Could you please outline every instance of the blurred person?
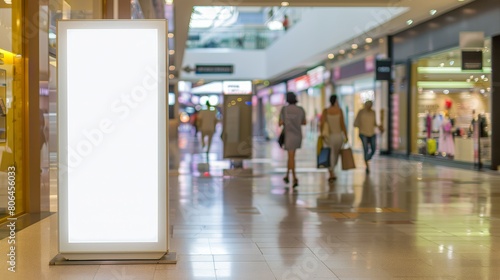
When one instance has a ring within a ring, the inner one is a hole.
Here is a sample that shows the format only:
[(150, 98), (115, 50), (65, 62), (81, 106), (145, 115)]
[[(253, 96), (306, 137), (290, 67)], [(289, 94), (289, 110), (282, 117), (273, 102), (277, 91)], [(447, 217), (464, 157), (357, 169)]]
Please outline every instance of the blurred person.
[(376, 136), (375, 129), (377, 126), (382, 133), (383, 131), (382, 126), (376, 123), (376, 114), (374, 110), (372, 110), (373, 102), (371, 101), (366, 101), (364, 104), (364, 108), (359, 111), (355, 119), (354, 126), (359, 129), (359, 136), (362, 142), (363, 147), (364, 157), (366, 168), (366, 173), (370, 173), (369, 162), (375, 153), (376, 149)]
[[(213, 135), (215, 132), (216, 125), (218, 120), (217, 119), (217, 111), (215, 107), (211, 106), (209, 100), (206, 103), (207, 108), (199, 112), (197, 118), (197, 127), (200, 132), (201, 130), (201, 136), (202, 148), (208, 147), (206, 151), (208, 153), (210, 150)], [(208, 138), (207, 143), (205, 141), (206, 138)]]
[(291, 170), (293, 178), (293, 187), (298, 187), (298, 181), (295, 168), (295, 151), (301, 147), (302, 139), (303, 138), (302, 133), (301, 125), (306, 125), (306, 115), (304, 109), (301, 107), (296, 105), (298, 102), (296, 96), (293, 92), (288, 92), (286, 95), (287, 106), (283, 107), (280, 113), (279, 121), (279, 125), (284, 127), (285, 133), (285, 137), (284, 148), (288, 153), (287, 170), (286, 175), (283, 179), (285, 183), (289, 183), (289, 174)]
[(331, 106), (325, 109), (324, 110), (320, 120), (320, 132), (324, 131), (324, 125), (328, 126), (328, 136), (324, 140), (325, 143), (327, 143), (331, 150), (330, 155), (330, 166), (328, 169), (329, 173), (329, 177), (328, 181), (333, 182), (336, 178), (334, 170), (338, 162), (340, 152), (342, 147), (344, 143), (347, 143), (348, 139), (345, 124), (343, 112), (338, 104), (337, 95), (330, 95), (330, 102)]
[(285, 31), (287, 31), (289, 27), (289, 20), (287, 15), (284, 15), (284, 18), (282, 24)]

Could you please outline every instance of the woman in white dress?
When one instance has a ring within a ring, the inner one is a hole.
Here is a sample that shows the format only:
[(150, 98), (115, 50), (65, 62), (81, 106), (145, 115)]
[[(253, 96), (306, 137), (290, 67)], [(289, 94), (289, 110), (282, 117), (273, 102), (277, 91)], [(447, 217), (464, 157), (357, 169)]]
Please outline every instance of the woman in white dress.
[(336, 95), (331, 95), (330, 100), (331, 106), (325, 109), (321, 117), (320, 125), (321, 129), (320, 131), (324, 131), (326, 124), (328, 127), (328, 138), (323, 140), (328, 144), (331, 150), (329, 155), (331, 155), (329, 171), (329, 177), (328, 181), (333, 182), (336, 178), (334, 171), (337, 164), (342, 145), (348, 141), (343, 112), (338, 104)]

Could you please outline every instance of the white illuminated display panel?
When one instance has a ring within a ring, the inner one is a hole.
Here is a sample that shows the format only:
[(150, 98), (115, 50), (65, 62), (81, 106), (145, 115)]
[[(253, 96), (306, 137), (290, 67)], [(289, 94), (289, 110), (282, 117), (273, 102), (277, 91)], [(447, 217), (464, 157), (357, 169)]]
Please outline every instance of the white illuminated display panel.
[(59, 60), (59, 97), (60, 231), (60, 253), (87, 252), (94, 253), (151, 252), (166, 251), (166, 109), (166, 81), (164, 77), (166, 60), (165, 21), (61, 21), (58, 28)]

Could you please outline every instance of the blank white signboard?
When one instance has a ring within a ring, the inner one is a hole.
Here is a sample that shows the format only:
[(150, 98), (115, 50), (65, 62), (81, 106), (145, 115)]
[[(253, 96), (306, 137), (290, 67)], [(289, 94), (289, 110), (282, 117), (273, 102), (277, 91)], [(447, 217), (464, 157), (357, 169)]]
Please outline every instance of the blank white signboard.
[(167, 252), (167, 136), (166, 59), (166, 21), (97, 20), (93, 21), (59, 21), (58, 26), (58, 76), (59, 98), (58, 102), (59, 144), (59, 249), (68, 259), (104, 258), (131, 258), (155, 258)]

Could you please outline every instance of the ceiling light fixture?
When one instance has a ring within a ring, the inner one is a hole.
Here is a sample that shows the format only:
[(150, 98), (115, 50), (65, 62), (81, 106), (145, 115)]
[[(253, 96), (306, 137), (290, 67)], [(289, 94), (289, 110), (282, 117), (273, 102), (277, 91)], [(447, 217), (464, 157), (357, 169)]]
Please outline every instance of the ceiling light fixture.
[(173, 71), (177, 68), (173, 65), (171, 65), (170, 67), (169, 65), (169, 70), (172, 71)]
[(330, 53), (329, 55), (328, 53), (328, 58), (331, 59), (332, 59), (336, 56), (334, 54)]
[(368, 37), (368, 38), (365, 39), (365, 42), (368, 43), (368, 44), (373, 42), (373, 39)]
[(281, 2), (281, 6), (285, 7), (289, 6), (289, 2), (283, 1), (285, 2)]
[(343, 55), (344, 53), (345, 55), (345, 50), (341, 49), (340, 51), (339, 49), (339, 54)]
[(169, 50), (169, 54), (172, 55), (176, 54), (175, 53), (175, 50)]
[(437, 12), (437, 10), (433, 9), (429, 11), (430, 15), (435, 15)]
[(168, 38), (173, 38), (174, 36), (174, 34), (172, 33), (168, 33)]
[(5, 3), (9, 5), (12, 4), (12, 0), (4, 0)]
[(407, 25), (409, 25), (413, 24), (414, 21), (411, 19), (407, 20), (406, 24), (407, 22)]
[(353, 44), (352, 43), (351, 48), (354, 50), (358, 49), (358, 45), (357, 44)]

